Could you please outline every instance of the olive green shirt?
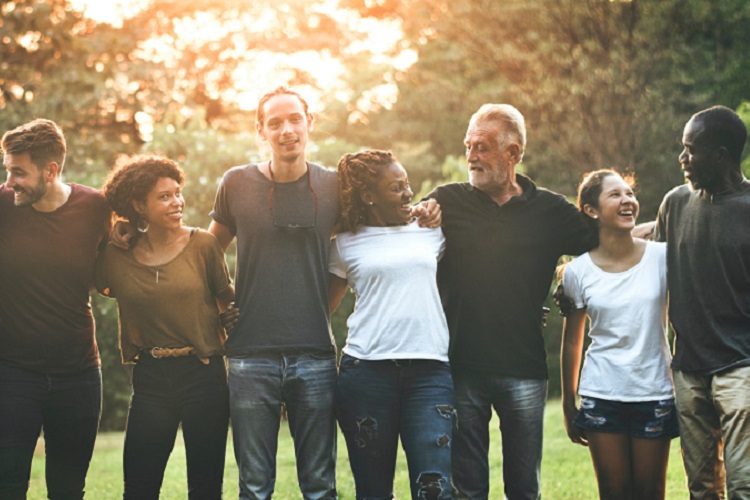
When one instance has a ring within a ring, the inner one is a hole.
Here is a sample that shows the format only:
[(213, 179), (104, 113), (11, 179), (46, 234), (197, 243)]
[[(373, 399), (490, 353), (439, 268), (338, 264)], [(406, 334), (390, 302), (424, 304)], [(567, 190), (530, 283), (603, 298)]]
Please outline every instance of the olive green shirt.
[(125, 251), (109, 244), (99, 257), (96, 268), (96, 285), (99, 292), (106, 296), (117, 299), (119, 314), (119, 337), (123, 363), (133, 362), (139, 353), (155, 347), (175, 348), (182, 347), (193, 347), (197, 356), (209, 356), (224, 353), (224, 343), (226, 336), (220, 323), (216, 296), (230, 286), (230, 279), (223, 252), (217, 239), (206, 231), (194, 229), (188, 244), (174, 259), (158, 266), (145, 265), (136, 261), (131, 251)]

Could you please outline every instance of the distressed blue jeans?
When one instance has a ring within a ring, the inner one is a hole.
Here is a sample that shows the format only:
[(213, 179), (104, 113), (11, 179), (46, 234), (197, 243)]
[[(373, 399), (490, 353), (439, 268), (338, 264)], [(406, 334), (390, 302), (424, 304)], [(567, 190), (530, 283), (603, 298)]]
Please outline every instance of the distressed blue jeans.
[(449, 363), (431, 360), (385, 360), (373, 361), (361, 360), (345, 354), (342, 358), (336, 393), (336, 414), (346, 441), (358, 499), (393, 499), (393, 486), (399, 435), (406, 455), (413, 499), (452, 499), (450, 471), (452, 428), (454, 424), (453, 389)]
[(97, 367), (69, 375), (50, 375), (31, 372), (0, 363), (0, 499), (26, 499), (33, 454), (40, 432), (44, 431), (46, 455), (46, 479), (49, 499), (83, 499), (86, 475), (92, 455), (101, 411), (101, 370)]
[(489, 498), (489, 467), (488, 463), (489, 439), (489, 423), (493, 407), (499, 418), (502, 438), (504, 495), (508, 500), (533, 499), (541, 499), (540, 480), (543, 438), (543, 424), (548, 382), (544, 380), (493, 376), (465, 371), (454, 372), (455, 402), (458, 418), (458, 423), (453, 442), (453, 481), (456, 498), (476, 500)]
[(240, 499), (270, 499), (274, 492), (276, 477), (276, 457), (282, 405), (286, 407), (289, 425), (295, 447), (298, 481), (304, 500), (337, 499), (335, 479), (336, 441), (336, 425), (334, 411), (334, 396), (337, 372), (335, 354), (308, 354), (229, 357), (230, 413), (235, 454), (240, 476)]

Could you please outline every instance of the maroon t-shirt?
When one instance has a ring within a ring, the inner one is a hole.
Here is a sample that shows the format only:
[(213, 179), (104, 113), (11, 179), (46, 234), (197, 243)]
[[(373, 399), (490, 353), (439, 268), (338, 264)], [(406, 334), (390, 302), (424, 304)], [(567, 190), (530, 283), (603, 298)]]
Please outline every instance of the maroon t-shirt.
[(106, 201), (99, 191), (72, 183), (72, 191), (66, 203), (53, 212), (39, 212), (30, 206), (16, 207), (13, 202), (14, 192), (4, 185), (0, 186), (0, 363), (40, 373), (59, 374), (73, 373), (100, 365), (89, 294), (92, 289), (96, 256), (99, 249), (108, 236), (110, 220), (110, 210)]

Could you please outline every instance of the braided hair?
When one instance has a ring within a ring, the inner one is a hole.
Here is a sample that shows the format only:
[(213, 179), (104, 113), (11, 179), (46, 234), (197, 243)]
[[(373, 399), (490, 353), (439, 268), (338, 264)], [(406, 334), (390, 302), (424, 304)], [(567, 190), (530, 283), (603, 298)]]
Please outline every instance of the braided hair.
[(339, 224), (339, 231), (356, 231), (358, 227), (364, 224), (367, 210), (367, 206), (362, 200), (361, 195), (363, 191), (374, 188), (383, 170), (384, 170), (397, 161), (390, 151), (376, 150), (367, 150), (356, 153), (343, 155), (338, 164), (341, 211), (342, 215)]

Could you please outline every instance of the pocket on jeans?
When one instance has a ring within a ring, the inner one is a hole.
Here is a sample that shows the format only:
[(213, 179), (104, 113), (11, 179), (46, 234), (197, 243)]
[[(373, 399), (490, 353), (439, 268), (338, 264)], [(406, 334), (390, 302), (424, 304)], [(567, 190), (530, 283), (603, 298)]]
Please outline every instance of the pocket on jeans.
[(340, 369), (352, 369), (357, 367), (361, 364), (359, 359), (345, 353), (340, 360)]
[(307, 355), (311, 358), (317, 360), (328, 360), (335, 359), (335, 352), (328, 352), (314, 351), (316, 352), (311, 352)]

